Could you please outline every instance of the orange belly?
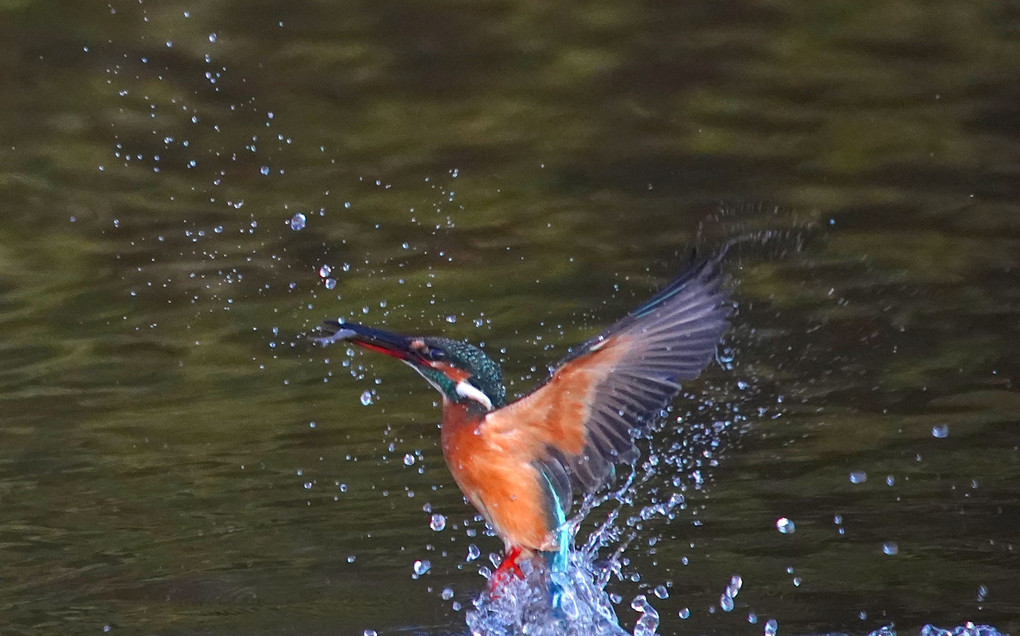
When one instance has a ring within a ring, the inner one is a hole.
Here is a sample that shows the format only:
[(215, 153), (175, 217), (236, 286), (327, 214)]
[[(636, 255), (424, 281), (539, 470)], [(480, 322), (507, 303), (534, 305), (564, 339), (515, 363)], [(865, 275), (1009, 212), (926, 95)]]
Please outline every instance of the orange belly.
[(455, 481), (470, 501), (482, 514), (508, 546), (519, 546), (531, 550), (551, 551), (557, 549), (557, 543), (551, 522), (546, 484), (543, 477), (531, 462), (527, 446), (518, 442), (512, 435), (504, 435), (488, 439), (478, 434), (477, 421), (471, 421), (466, 408), (455, 404), (444, 405), (442, 441), (444, 456)]

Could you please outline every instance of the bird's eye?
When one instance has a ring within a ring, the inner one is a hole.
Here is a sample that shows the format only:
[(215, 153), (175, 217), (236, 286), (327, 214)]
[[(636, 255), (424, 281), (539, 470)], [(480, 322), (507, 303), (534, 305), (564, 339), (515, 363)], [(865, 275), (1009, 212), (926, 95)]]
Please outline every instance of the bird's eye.
[(429, 357), (433, 360), (441, 360), (445, 358), (445, 352), (439, 348), (429, 347), (428, 352)]

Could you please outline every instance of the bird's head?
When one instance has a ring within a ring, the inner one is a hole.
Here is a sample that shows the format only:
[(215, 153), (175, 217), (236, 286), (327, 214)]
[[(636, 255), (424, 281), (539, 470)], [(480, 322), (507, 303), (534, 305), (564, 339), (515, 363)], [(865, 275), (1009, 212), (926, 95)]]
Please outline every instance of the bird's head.
[(501, 368), (480, 349), (468, 343), (439, 337), (417, 336), (405, 336), (358, 324), (329, 320), (321, 325), (325, 336), (318, 339), (322, 344), (344, 341), (400, 359), (418, 372), (450, 402), (480, 407), (487, 411), (505, 406), (505, 392)]

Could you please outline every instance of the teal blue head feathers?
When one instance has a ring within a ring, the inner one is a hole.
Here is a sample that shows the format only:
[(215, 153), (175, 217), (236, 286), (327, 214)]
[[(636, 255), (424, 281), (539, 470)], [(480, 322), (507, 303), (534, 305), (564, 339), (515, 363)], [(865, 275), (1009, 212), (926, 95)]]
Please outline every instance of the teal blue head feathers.
[(501, 368), (479, 348), (469, 343), (439, 337), (403, 336), (359, 324), (324, 321), (322, 328), (327, 337), (318, 339), (324, 343), (345, 341), (398, 358), (416, 370), (449, 400), (491, 410), (505, 406), (505, 391)]

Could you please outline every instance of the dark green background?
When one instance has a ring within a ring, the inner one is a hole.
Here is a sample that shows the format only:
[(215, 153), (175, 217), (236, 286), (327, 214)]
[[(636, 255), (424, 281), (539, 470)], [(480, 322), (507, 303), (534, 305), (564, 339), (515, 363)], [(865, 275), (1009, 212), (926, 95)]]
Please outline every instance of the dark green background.
[[(481, 341), (506, 367), (512, 394), (524, 393), (572, 345), (607, 325), (677, 272), (690, 244), (779, 229), (765, 245), (744, 245), (727, 264), (739, 308), (727, 343), (736, 356), (731, 370), (715, 364), (675, 407), (688, 423), (656, 432), (645, 451), (664, 461), (632, 508), (686, 489), (687, 510), (643, 524), (628, 552), (627, 580), (611, 582), (622, 623), (633, 624), (633, 595), (668, 584), (669, 599), (650, 598), (662, 616), (662, 633), (757, 634), (770, 616), (789, 634), (958, 625), (969, 620), (1019, 632), (1020, 361), (1020, 10), (1015, 2), (347, 2), (0, 1), (0, 632), (17, 634), (122, 633), (454, 633), (464, 630), (463, 609), (485, 584), (464, 556), (470, 543), (497, 551), (447, 475), (437, 444), (437, 396), (415, 375), (390, 361), (309, 347), (301, 336), (327, 315)], [(745, 581), (732, 614), (718, 609), (718, 598), (734, 573)], [(431, 531), (426, 506), (449, 517), (445, 531)], [(781, 515), (797, 522), (797, 533), (781, 536), (773, 525)], [(330, 264), (338, 287), (327, 291), (316, 272)], [(413, 581), (412, 562), (430, 559), (433, 571)], [(300, 211), (308, 226), (293, 232), (286, 222)], [(851, 471), (866, 471), (866, 483), (850, 484)]]

